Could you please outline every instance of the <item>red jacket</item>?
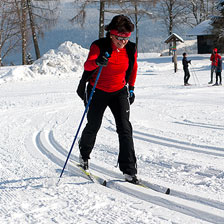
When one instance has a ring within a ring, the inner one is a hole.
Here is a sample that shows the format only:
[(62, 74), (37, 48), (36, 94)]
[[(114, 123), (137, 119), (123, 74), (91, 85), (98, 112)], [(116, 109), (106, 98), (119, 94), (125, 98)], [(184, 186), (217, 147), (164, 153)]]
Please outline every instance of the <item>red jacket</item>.
[(212, 54), (210, 58), (210, 61), (212, 61), (212, 65), (217, 67), (218, 63), (218, 59), (222, 57), (217, 53), (213, 54)]
[[(113, 92), (117, 91), (121, 89), (125, 86), (126, 82), (125, 80), (126, 70), (128, 69), (129, 63), (129, 59), (125, 48), (119, 49), (117, 49), (112, 43), (112, 51), (111, 56), (108, 61), (108, 65), (105, 67), (103, 67), (100, 77), (97, 84), (96, 88), (102, 90), (106, 92)], [(87, 60), (84, 65), (84, 69), (87, 71), (91, 71), (97, 68), (99, 68), (98, 67), (95, 62), (100, 53), (100, 49), (99, 48), (96, 44), (92, 44), (89, 53)], [(135, 59), (132, 71), (128, 82), (130, 86), (134, 86), (136, 78), (137, 72), (137, 50), (135, 54)], [(97, 74), (96, 73), (91, 77), (90, 82), (90, 83), (93, 87)]]

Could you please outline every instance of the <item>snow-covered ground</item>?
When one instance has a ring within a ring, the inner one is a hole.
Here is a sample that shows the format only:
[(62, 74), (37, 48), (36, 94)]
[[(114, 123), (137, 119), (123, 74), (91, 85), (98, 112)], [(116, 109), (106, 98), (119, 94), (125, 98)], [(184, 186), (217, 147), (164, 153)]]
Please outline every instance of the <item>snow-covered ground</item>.
[(129, 184), (122, 181), (120, 171), (115, 166), (117, 162), (118, 150), (118, 142), (114, 120), (109, 110), (106, 111), (91, 158), (92, 171), (108, 180), (108, 188), (93, 183), (86, 179), (75, 166), (73, 162), (79, 155), (76, 142), (67, 167), (59, 183), (58, 179), (84, 110), (83, 104), (77, 95), (76, 90), (88, 51), (73, 43), (67, 41), (56, 50), (51, 50), (32, 66), (0, 67), (0, 127), (1, 131), (0, 140), (0, 223), (29, 223), (48, 224), (52, 223), (111, 224), (125, 224), (136, 223), (140, 224), (201, 223), (224, 223), (224, 147), (223, 143), (224, 135), (224, 90), (223, 86), (212, 87), (208, 85), (210, 73), (209, 55), (188, 55), (192, 61), (190, 87), (183, 86), (183, 72), (181, 62), (181, 57), (178, 57), (178, 73), (173, 73), (173, 65), (170, 57), (161, 57), (157, 54), (139, 54), (138, 62), (139, 66), (135, 90), (136, 99), (131, 108), (131, 120), (133, 125), (135, 148), (138, 161), (138, 177), (156, 186), (168, 187), (172, 190), (169, 195)]

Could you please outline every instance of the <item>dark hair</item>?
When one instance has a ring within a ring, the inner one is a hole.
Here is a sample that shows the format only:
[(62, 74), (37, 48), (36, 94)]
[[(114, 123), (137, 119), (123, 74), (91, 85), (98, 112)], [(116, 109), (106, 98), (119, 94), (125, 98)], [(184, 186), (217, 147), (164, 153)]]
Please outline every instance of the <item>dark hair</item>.
[(184, 58), (186, 55), (185, 51), (183, 54)]
[(117, 15), (116, 17), (115, 15), (109, 24), (105, 26), (105, 30), (108, 31), (113, 30), (117, 30), (117, 31), (122, 33), (125, 32), (133, 32), (134, 30), (134, 25), (128, 17), (124, 15)]

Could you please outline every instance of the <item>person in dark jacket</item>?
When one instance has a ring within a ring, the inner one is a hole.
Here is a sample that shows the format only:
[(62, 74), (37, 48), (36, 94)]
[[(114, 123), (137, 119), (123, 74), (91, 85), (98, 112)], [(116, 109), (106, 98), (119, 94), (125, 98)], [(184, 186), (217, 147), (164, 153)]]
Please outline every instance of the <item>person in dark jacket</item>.
[[(222, 59), (220, 55), (218, 53), (217, 57), (217, 61), (216, 74), (216, 83), (213, 85), (222, 85), (222, 75), (221, 77), (222, 69)], [(219, 78), (219, 83), (218, 81)]]
[(183, 55), (182, 64), (183, 64), (184, 76), (184, 84), (185, 86), (190, 85), (188, 82), (188, 81), (190, 77), (189, 69), (188, 68), (188, 64), (191, 63), (191, 62), (192, 61), (187, 59), (187, 55), (184, 51)]
[[(129, 120), (130, 112), (130, 106), (135, 100), (134, 88), (137, 72), (137, 54), (136, 45), (132, 42), (128, 40), (134, 30), (134, 25), (128, 17), (123, 15), (117, 15), (112, 20), (105, 28), (107, 33), (105, 38), (101, 38), (93, 42), (91, 45), (88, 57), (84, 65), (84, 71), (78, 87), (77, 92), (81, 99), (86, 103), (93, 87), (95, 82), (99, 67), (103, 65), (103, 68), (90, 104), (87, 116), (87, 123), (83, 131), (79, 142), (80, 156), (80, 164), (84, 169), (88, 169), (88, 161), (90, 158), (90, 154), (94, 146), (97, 134), (102, 122), (103, 115), (107, 107), (109, 107), (114, 117), (116, 125), (116, 129), (119, 139), (119, 151), (118, 162), (120, 170), (124, 173), (125, 180), (133, 183), (138, 184), (136, 159), (132, 133), (132, 126)], [(110, 57), (108, 59), (105, 55), (105, 51), (109, 53)], [(86, 89), (86, 83), (88, 84)]]

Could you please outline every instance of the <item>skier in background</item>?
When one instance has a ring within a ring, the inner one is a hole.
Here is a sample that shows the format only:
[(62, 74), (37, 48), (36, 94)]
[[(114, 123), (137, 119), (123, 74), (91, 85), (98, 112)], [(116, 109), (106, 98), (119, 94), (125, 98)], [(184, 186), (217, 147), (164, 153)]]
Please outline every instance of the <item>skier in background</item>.
[[(222, 69), (222, 59), (220, 55), (218, 53), (217, 55), (217, 60), (216, 75), (216, 83), (213, 85), (222, 85), (222, 75), (221, 77)], [(218, 80), (219, 78), (219, 82), (218, 84)]]
[(184, 76), (184, 85), (186, 86), (191, 85), (188, 83), (190, 76), (189, 70), (188, 68), (188, 64), (191, 63), (191, 62), (192, 61), (187, 59), (187, 55), (184, 51), (183, 55), (182, 64), (183, 64)]
[[(136, 175), (137, 171), (136, 159), (132, 133), (132, 126), (129, 120), (130, 112), (130, 105), (135, 101), (134, 88), (137, 72), (137, 54), (136, 45), (128, 40), (134, 30), (134, 25), (128, 17), (123, 15), (119, 15), (114, 17), (110, 23), (105, 28), (107, 33), (105, 38), (101, 38), (93, 42), (91, 45), (88, 57), (84, 65), (84, 71), (77, 90), (77, 93), (85, 103), (88, 102), (88, 98), (94, 85), (97, 73), (100, 66), (103, 66), (101, 74), (91, 101), (87, 115), (87, 123), (83, 131), (79, 142), (80, 156), (80, 165), (86, 170), (89, 166), (88, 161), (90, 158), (90, 154), (94, 146), (97, 134), (102, 122), (103, 115), (107, 107), (109, 107), (115, 119), (116, 129), (119, 139), (119, 151), (118, 162), (120, 170), (124, 173), (125, 180), (135, 184), (139, 183)], [(110, 57), (108, 59), (105, 55), (105, 51), (109, 53)], [(86, 84), (88, 81), (87, 90), (86, 89)]]
[(218, 61), (218, 57), (217, 48), (214, 48), (212, 53), (210, 57), (210, 61), (212, 62), (211, 65), (211, 79), (209, 83), (208, 81), (208, 84), (212, 84), (213, 82), (213, 73), (216, 72), (217, 65)]

